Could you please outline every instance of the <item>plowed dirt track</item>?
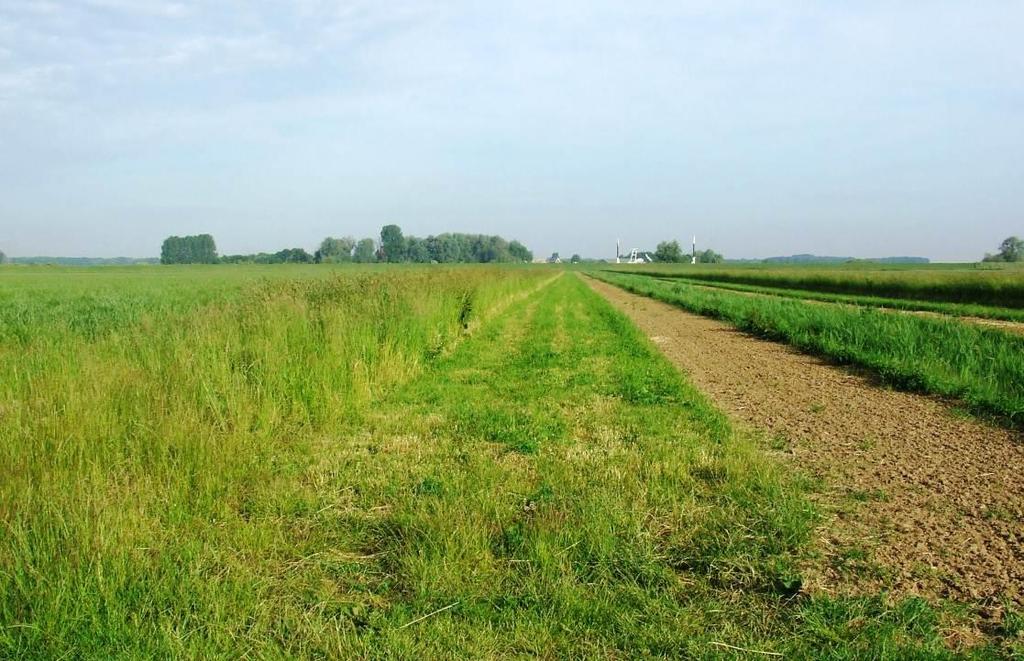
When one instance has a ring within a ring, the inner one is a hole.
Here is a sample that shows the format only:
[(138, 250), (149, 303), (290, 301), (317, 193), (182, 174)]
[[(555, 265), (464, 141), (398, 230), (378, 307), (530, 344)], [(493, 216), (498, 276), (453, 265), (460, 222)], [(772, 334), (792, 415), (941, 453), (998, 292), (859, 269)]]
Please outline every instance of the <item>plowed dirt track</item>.
[(956, 415), (949, 403), (933, 398), (884, 389), (867, 377), (830, 364), (782, 345), (748, 336), (719, 321), (710, 320), (591, 279), (590, 285), (628, 315), (716, 404), (742, 426), (766, 432), (797, 469), (822, 480), (818, 500), (829, 515), (821, 530), (824, 558), (810, 574), (810, 589), (843, 592), (885, 585), (897, 595), (939, 596), (973, 602), (997, 611), (1005, 599), (1024, 606), (1024, 439), (1021, 434)]

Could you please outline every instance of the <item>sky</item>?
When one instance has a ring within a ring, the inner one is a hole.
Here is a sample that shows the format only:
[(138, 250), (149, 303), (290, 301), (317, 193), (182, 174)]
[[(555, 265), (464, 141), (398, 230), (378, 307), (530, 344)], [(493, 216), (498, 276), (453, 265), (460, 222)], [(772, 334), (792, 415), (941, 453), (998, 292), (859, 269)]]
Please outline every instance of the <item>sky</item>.
[(0, 249), (12, 256), (156, 256), (166, 235), (211, 232), (223, 254), (315, 247), (324, 236), (375, 236), (387, 222), (420, 236), (450, 231), (493, 233), (520, 240), (540, 255), (613, 256), (615, 243), (646, 249), (673, 237), (740, 259), (806, 253), (848, 256), (920, 255), (943, 261), (975, 261), (1010, 234), (1024, 235), (1024, 7), (1018, 0), (764, 1), (707, 0), (606, 2), (602, 0), (293, 2), (156, 0), (0, 0)]

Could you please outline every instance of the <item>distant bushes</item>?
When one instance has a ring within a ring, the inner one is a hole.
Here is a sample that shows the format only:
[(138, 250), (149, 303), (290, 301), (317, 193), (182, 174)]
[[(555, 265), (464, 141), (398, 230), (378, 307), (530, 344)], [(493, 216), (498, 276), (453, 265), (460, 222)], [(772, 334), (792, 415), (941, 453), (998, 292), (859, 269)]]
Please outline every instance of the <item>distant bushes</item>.
[(699, 263), (720, 263), (724, 262), (724, 257), (720, 254), (710, 249), (699, 251), (695, 251), (692, 255), (683, 251), (677, 240), (659, 242), (653, 254), (654, 261), (665, 263), (690, 263), (692, 259)]
[(220, 259), (220, 263), (231, 263), (236, 264), (241, 263), (264, 264), (299, 263), (313, 263), (315, 258), (302, 248), (292, 248), (279, 251), (275, 253), (261, 253), (245, 255), (242, 254), (225, 256)]

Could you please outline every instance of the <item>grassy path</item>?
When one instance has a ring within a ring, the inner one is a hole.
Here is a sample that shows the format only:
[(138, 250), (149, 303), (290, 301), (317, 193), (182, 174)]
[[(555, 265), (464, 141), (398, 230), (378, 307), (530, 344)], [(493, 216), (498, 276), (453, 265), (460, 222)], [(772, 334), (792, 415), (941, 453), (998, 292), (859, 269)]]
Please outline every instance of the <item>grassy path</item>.
[[(433, 370), (398, 393), (360, 427), (372, 432), (340, 448), (325, 440), (326, 476), (342, 471), (356, 496), (341, 515), (353, 535), (344, 543), (350, 556), (364, 559), (352, 566), (343, 587), (357, 617), (343, 637), (346, 654), (365, 654), (380, 648), (408, 656), (575, 655), (710, 653), (713, 634), (733, 641), (751, 639), (747, 629), (762, 617), (764, 607), (796, 587), (795, 560), (808, 534), (811, 516), (798, 491), (777, 468), (755, 462), (755, 449), (733, 440), (724, 419), (651, 352), (631, 325), (572, 277), (566, 277), (505, 313)], [(724, 616), (720, 597), (752, 605), (749, 614)], [(711, 580), (729, 588), (718, 597), (709, 592)]]
[[(92, 548), (46, 566), (47, 576), (20, 575), (12, 579), (47, 587), (31, 601), (4, 601), (0, 654), (14, 657), (355, 658), (651, 658), (739, 658), (753, 650), (802, 658), (948, 657), (942, 634), (952, 615), (913, 599), (892, 605), (880, 597), (830, 598), (803, 595), (800, 568), (815, 555), (809, 541), (816, 519), (803, 483), (729, 425), (629, 321), (575, 276), (565, 276), (513, 303), (453, 348), (436, 356), (403, 385), (307, 437), (264, 448), (267, 469), (225, 489), (217, 508), (183, 511), (168, 535), (141, 525), (124, 549)], [(84, 562), (116, 575), (81, 570)], [(39, 549), (18, 548), (23, 561)]]

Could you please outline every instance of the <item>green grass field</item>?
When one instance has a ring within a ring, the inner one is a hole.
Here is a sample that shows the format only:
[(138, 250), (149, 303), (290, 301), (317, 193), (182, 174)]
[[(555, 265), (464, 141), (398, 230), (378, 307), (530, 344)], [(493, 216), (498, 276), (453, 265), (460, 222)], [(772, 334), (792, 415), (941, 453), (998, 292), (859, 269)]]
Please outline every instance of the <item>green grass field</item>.
[(696, 280), (680, 275), (668, 277), (651, 276), (670, 282), (683, 283), (726, 290), (804, 300), (907, 311), (920, 311), (958, 317), (971, 317), (1018, 322), (1024, 322), (1024, 309), (1008, 308), (988, 306), (939, 302), (902, 298), (890, 298), (852, 294), (840, 294), (802, 289), (792, 289), (740, 284), (707, 279)]
[(714, 283), (726, 283), (783, 289), (894, 299), (902, 299), (999, 308), (1024, 308), (1024, 268), (1013, 264), (985, 264), (883, 265), (867, 263), (855, 263), (847, 265), (825, 266), (807, 265), (772, 266), (764, 265), (669, 265), (657, 264), (641, 266), (619, 265), (608, 267), (616, 271), (640, 273), (662, 277), (682, 277), (690, 280)]
[[(971, 619), (961, 606), (912, 599), (893, 602), (883, 593), (858, 597), (808, 596), (800, 591), (802, 568), (817, 560), (812, 532), (820, 517), (809, 499), (815, 484), (771, 457), (758, 438), (740, 434), (626, 320), (576, 275), (545, 268), (470, 267), (377, 269), (250, 267), (0, 270), (0, 518), (0, 658), (746, 658), (770, 653), (795, 658), (951, 658), (943, 633)], [(1013, 653), (1015, 630), (1007, 629), (960, 653), (987, 659)]]

